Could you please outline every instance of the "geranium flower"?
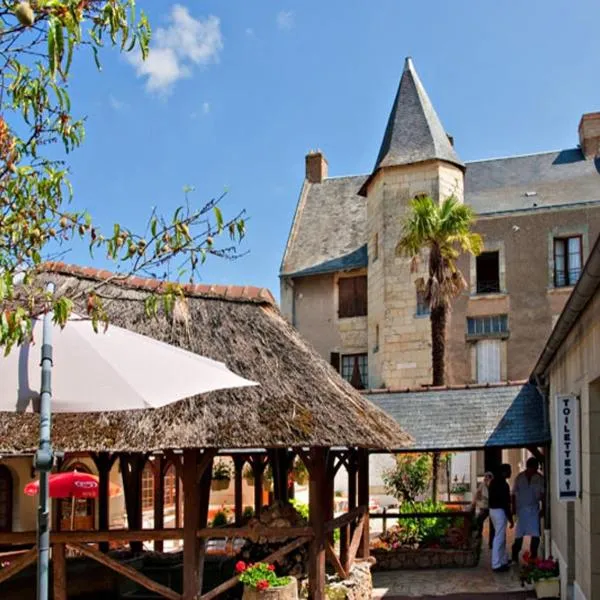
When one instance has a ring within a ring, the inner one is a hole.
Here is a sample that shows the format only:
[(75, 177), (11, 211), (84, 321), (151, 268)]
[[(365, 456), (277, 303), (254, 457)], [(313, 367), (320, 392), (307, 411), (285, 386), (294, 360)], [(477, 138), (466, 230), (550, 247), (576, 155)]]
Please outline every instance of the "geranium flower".
[(275, 566), (273, 564), (269, 564), (267, 568), (268, 568), (269, 571), (275, 571)]
[(529, 563), (531, 558), (530, 552), (528, 551), (527, 551), (523, 554), (523, 558), (524, 562)]
[(247, 567), (245, 562), (243, 561), (238, 561), (235, 566), (235, 569), (237, 573), (241, 573), (245, 571)]
[(268, 581), (263, 579), (263, 580), (258, 581), (256, 585), (256, 589), (261, 591), (269, 588), (269, 583)]

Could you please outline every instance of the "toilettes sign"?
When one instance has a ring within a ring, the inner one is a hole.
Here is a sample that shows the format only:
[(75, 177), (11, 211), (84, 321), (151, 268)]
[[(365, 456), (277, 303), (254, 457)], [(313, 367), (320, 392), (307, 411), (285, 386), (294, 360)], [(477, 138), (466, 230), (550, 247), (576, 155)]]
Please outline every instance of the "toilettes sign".
[(556, 408), (555, 419), (556, 427), (554, 439), (556, 450), (557, 479), (559, 500), (566, 502), (573, 501), (580, 496), (580, 445), (579, 434), (580, 430), (579, 415), (579, 398), (572, 395), (557, 395), (556, 400)]

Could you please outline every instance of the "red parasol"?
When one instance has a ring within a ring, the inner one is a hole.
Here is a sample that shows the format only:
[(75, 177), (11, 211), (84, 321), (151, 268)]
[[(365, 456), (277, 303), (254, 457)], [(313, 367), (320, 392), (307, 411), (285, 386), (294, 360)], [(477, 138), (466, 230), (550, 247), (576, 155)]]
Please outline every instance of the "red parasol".
[[(73, 471), (50, 474), (49, 479), (49, 492), (51, 497), (58, 498), (97, 498), (99, 494), (99, 478), (95, 475), (83, 472)], [(26, 495), (33, 496), (39, 493), (39, 480), (28, 483), (23, 490)], [(110, 482), (109, 487), (109, 496), (114, 497), (121, 494), (121, 487)]]

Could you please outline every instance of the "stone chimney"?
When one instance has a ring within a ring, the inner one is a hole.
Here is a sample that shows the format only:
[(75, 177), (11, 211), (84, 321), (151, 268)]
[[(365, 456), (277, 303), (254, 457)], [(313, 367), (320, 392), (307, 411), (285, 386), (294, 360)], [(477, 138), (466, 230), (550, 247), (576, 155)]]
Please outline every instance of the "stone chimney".
[(593, 159), (600, 156), (600, 112), (593, 113), (587, 113), (582, 116), (579, 126), (579, 137), (581, 149), (586, 159)]
[(315, 151), (310, 151), (306, 156), (306, 171), (305, 178), (311, 183), (322, 183), (328, 176), (328, 163), (324, 155), (319, 149)]

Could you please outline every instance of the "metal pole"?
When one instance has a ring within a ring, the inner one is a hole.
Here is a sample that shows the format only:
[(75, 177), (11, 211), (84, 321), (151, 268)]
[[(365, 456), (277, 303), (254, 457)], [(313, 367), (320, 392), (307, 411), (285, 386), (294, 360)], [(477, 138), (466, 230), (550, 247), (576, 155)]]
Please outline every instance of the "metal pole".
[[(43, 326), (43, 339), (41, 351), (40, 426), (40, 433), (39, 448), (35, 455), (34, 466), (39, 472), (38, 542), (38, 573), (37, 600), (48, 600), (49, 594), (49, 548), (50, 544), (49, 525), (50, 504), (49, 491), (49, 474), (52, 468), (53, 456), (50, 437), (51, 433), (51, 380), (52, 358), (52, 314), (50, 310), (44, 315)], [(51, 295), (54, 291), (54, 285), (49, 283), (46, 290)]]

